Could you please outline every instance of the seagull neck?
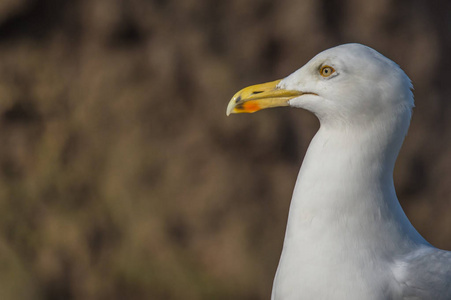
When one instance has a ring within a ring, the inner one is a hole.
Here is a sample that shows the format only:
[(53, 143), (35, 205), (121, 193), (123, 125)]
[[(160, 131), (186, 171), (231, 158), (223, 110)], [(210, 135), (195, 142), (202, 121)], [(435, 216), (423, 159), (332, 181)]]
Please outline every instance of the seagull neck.
[(380, 229), (393, 225), (405, 233), (409, 232), (413, 229), (398, 202), (393, 182), (393, 172), (394, 164), (402, 143), (410, 121), (410, 117), (403, 120), (394, 118), (392, 122), (387, 122), (364, 127), (349, 127), (345, 128), (322, 126), (313, 139), (307, 152), (298, 177), (292, 200), (287, 228), (287, 238), (306, 231), (321, 231), (332, 226), (341, 227), (337, 232), (351, 232), (355, 235), (359, 232), (367, 234), (376, 227)]
[(396, 130), (390, 129), (390, 125), (384, 123), (384, 126), (350, 127), (339, 128), (335, 127), (322, 126), (313, 139), (306, 154), (301, 171), (300, 175), (307, 176), (317, 176), (337, 182), (348, 180), (347, 184), (352, 184), (353, 186), (358, 182), (364, 182), (368, 179), (373, 186), (375, 182), (383, 184), (391, 183), (393, 179), (392, 175), (395, 162), (405, 135), (405, 131), (400, 129)]

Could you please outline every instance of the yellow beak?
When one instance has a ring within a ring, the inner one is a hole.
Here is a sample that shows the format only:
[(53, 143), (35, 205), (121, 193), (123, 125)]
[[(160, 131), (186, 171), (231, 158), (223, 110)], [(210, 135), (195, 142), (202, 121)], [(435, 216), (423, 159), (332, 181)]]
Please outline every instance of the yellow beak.
[(302, 95), (303, 93), (299, 91), (281, 89), (277, 87), (278, 83), (282, 80), (277, 80), (275, 81), (246, 87), (235, 94), (228, 104), (226, 114), (228, 116), (232, 113), (252, 113), (267, 108), (285, 106), (289, 106), (288, 101)]

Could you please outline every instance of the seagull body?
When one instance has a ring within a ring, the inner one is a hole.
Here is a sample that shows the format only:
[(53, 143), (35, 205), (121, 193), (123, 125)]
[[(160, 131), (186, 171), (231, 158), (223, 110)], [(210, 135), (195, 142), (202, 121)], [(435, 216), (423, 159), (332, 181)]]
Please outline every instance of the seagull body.
[(320, 128), (310, 144), (300, 170), (291, 202), (283, 248), (272, 291), (272, 299), (432, 299), (451, 300), (451, 252), (434, 248), (412, 226), (401, 207), (397, 198), (393, 181), (393, 171), (395, 162), (410, 123), (411, 113), (414, 104), (410, 80), (396, 64), (371, 48), (358, 44), (346, 44), (321, 52), (303, 67), (284, 79), (243, 89), (234, 96), (228, 105), (227, 113), (253, 112), (267, 107), (288, 106), (307, 109), (315, 114), (320, 121)]

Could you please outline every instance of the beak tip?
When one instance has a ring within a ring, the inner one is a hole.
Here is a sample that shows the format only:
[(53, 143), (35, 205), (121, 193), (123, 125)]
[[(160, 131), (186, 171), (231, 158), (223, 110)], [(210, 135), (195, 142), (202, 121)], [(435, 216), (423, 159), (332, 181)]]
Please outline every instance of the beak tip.
[(229, 103), (226, 110), (226, 116), (229, 116), (233, 111), (235, 107), (235, 102), (233, 98)]

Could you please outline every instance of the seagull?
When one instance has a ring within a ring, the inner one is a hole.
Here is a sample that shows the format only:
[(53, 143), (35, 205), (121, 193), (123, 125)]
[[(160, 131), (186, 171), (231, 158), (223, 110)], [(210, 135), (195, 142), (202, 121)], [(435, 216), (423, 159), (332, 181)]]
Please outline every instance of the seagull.
[(395, 162), (409, 126), (414, 104), (411, 81), (398, 65), (373, 49), (360, 44), (345, 44), (321, 52), (302, 67), (284, 79), (247, 87), (235, 94), (228, 104), (226, 114), (237, 113), (251, 113), (267, 108), (286, 106), (305, 109), (316, 115), (320, 122), (320, 128), (309, 145), (296, 182), (290, 206), (283, 248), (273, 284), (271, 299), (285, 300), (298, 299), (420, 299), (451, 300), (451, 252), (435, 248), (424, 239), (411, 224), (400, 205), (394, 188), (393, 171)]

